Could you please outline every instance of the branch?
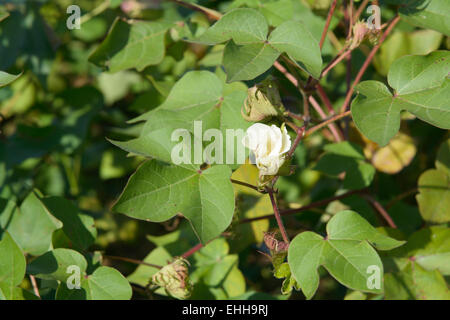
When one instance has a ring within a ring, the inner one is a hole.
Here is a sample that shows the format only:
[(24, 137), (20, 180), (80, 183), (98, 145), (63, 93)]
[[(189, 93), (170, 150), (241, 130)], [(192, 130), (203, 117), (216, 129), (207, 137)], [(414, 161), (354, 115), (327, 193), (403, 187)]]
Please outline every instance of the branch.
[(333, 122), (350, 115), (351, 113), (351, 111), (350, 110), (345, 112), (334, 116), (320, 123), (306, 131), (305, 136), (306, 137), (310, 135), (316, 131), (328, 125)]
[(417, 193), (418, 191), (417, 187), (407, 191), (400, 194), (395, 197), (390, 201), (386, 204), (386, 209), (388, 209), (392, 207), (395, 203)]
[(288, 236), (282, 220), (276, 203), (276, 200), (273, 194), (273, 189), (269, 188), (267, 188), (269, 195), (273, 208), (275, 217), (277, 221), (278, 226), (281, 232), (283, 239), (285, 243), (290, 243), (289, 238)]
[(397, 228), (397, 227), (387, 211), (386, 211), (380, 203), (371, 196), (366, 194), (367, 195), (363, 195), (363, 196), (372, 206), (385, 220), (391, 228)]
[(256, 186), (240, 181), (232, 179), (230, 179), (232, 183), (244, 186), (250, 188), (259, 192), (260, 192)]
[(38, 287), (35, 277), (33, 275), (29, 275), (30, 279), (33, 289), (34, 292), (37, 297), (41, 298)]
[(350, 89), (347, 93), (345, 100), (341, 108), (341, 112), (345, 112), (350, 102), (353, 93), (356, 86), (361, 79), (364, 73), (370, 64), (373, 58), (383, 42), (394, 27), (400, 19), (398, 15), (392, 19), (379, 41), (377, 45), (375, 45), (367, 57), (363, 65), (359, 71)]
[(369, 1), (370, 0), (364, 0), (358, 8), (358, 9), (353, 17), (353, 20), (356, 21), (358, 20), (364, 9), (367, 5)]
[(328, 72), (351, 53), (351, 50), (346, 50), (348, 49), (344, 48), (328, 65), (324, 68), (320, 76), (320, 78), (321, 78), (325, 77)]
[(98, 7), (95, 8), (91, 11), (80, 17), (80, 25), (88, 21), (94, 17), (102, 13), (110, 7), (110, 0), (105, 0), (105, 1), (101, 3)]
[(317, 92), (320, 98), (325, 105), (329, 113), (333, 115), (334, 113), (335, 115), (335, 110), (334, 110), (331, 102), (326, 94), (326, 93), (322, 86), (318, 83), (316, 89), (317, 87)]
[(140, 260), (130, 258), (115, 256), (103, 255), (103, 257), (115, 260), (118, 260), (136, 264), (141, 265), (141, 264), (144, 265), (155, 268), (160, 269), (162, 269), (162, 266), (157, 265), (148, 263)]
[(204, 244), (200, 243), (198, 244), (183, 254), (182, 253), (182, 257), (186, 259), (199, 250), (204, 246), (202, 245)]
[[(336, 125), (331, 123), (332, 121), (326, 124), (328, 126), (333, 135), (336, 142), (339, 142), (343, 140), (343, 138), (340, 133)], [(314, 108), (319, 114), (322, 119), (326, 119), (327, 117), (323, 110), (322, 110), (320, 106), (315, 99), (314, 100), (312, 96), (310, 96), (310, 101)]]
[(324, 28), (322, 32), (321, 38), (319, 43), (320, 49), (322, 49), (328, 30), (332, 17), (336, 7), (337, 1), (338, 0), (333, 0), (333, 2), (332, 2), (329, 10)]
[(204, 14), (205, 15), (211, 20), (218, 20), (222, 17), (221, 13), (211, 9), (192, 3), (179, 0), (169, 0), (179, 5)]
[[(310, 203), (309, 205), (306, 205), (299, 208), (282, 210), (279, 212), (281, 216), (285, 216), (290, 215), (308, 210), (314, 208), (323, 206), (331, 202), (345, 198), (355, 194), (363, 193), (367, 191), (366, 187), (365, 189), (361, 189), (349, 191), (343, 194), (318, 201)], [(259, 220), (273, 218), (275, 214), (270, 214), (266, 215), (253, 218), (249, 218), (239, 221), (240, 224), (247, 223)]]

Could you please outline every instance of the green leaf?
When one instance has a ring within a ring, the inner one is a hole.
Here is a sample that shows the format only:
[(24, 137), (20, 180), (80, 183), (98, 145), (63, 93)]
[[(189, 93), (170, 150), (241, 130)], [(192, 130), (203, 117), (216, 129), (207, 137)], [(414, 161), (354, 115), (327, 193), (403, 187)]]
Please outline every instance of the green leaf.
[(270, 68), (276, 60), (280, 54), (280, 53), (270, 45), (265, 43), (259, 43), (247, 45), (236, 45), (233, 41), (229, 41), (225, 48), (223, 58), (223, 65), (227, 74), (227, 81), (230, 82), (244, 80), (250, 80), (255, 78)]
[(245, 293), (246, 289), (246, 284), (244, 275), (242, 273), (239, 269), (237, 265), (235, 265), (231, 270), (223, 281), (222, 285), (228, 297), (231, 298), (239, 296)]
[(450, 213), (448, 209), (450, 206), (450, 176), (439, 170), (432, 169), (424, 172), (420, 177), (418, 181), (419, 194), (416, 197), (419, 206), (420, 212), (424, 220), (431, 222), (440, 223), (450, 221)]
[(324, 148), (326, 152), (319, 160), (313, 170), (317, 170), (331, 176), (337, 176), (343, 172), (346, 173), (343, 185), (345, 189), (358, 189), (366, 187), (370, 185), (375, 174), (375, 169), (371, 164), (367, 163), (361, 147), (355, 144), (346, 141), (344, 142), (326, 145)]
[[(237, 152), (230, 148), (226, 148), (228, 143), (242, 143), (233, 137), (227, 139), (226, 129), (242, 129), (242, 134), (252, 124), (243, 119), (240, 113), (247, 94), (245, 86), (236, 86), (225, 84), (213, 73), (206, 71), (193, 71), (185, 74), (173, 87), (165, 102), (159, 107), (136, 118), (131, 122), (146, 121), (139, 137), (125, 142), (111, 141), (117, 146), (131, 153), (154, 158), (167, 162), (172, 162), (172, 150), (181, 144), (187, 144), (187, 160), (197, 164), (194, 157), (195, 149), (191, 152), (196, 142), (200, 145), (201, 152), (203, 156), (203, 146), (201, 142), (204, 132), (209, 129), (216, 129), (222, 131), (223, 141), (222, 163), (228, 162), (232, 155), (227, 153), (233, 152), (233, 159), (232, 163), (236, 163)], [(180, 142), (171, 138), (175, 130), (185, 129), (189, 133), (193, 134)], [(199, 126), (201, 130), (200, 134), (195, 134), (195, 121), (201, 121)], [(201, 163), (208, 159), (201, 159)]]
[(27, 270), (28, 273), (36, 276), (37, 278), (49, 280), (56, 280), (64, 282), (70, 277), (72, 273), (68, 272), (68, 266), (79, 266), (80, 272), (84, 273), (87, 267), (87, 263), (84, 257), (76, 251), (69, 249), (60, 248), (49, 251), (35, 259), (28, 265)]
[(317, 78), (320, 76), (322, 64), (321, 51), (316, 40), (305, 26), (303, 23), (295, 21), (287, 21), (276, 28), (270, 35), (268, 40), (271, 46), (281, 52), (286, 52), (293, 61), (300, 61), (299, 66), (314, 77)]
[(320, 75), (322, 63), (321, 52), (318, 42), (301, 22), (295, 21), (288, 21), (281, 24), (268, 36), (268, 25), (264, 16), (256, 10), (248, 8), (232, 9), (216, 23), (200, 36), (190, 41), (213, 45), (227, 41), (223, 56), (223, 64), (227, 73), (227, 82), (253, 79), (268, 70), (280, 55), (285, 52), (295, 61), (299, 61), (299, 66), (316, 78)]
[(97, 233), (94, 223), (94, 219), (90, 216), (81, 212), (71, 201), (61, 197), (48, 197), (40, 199), (52, 214), (54, 216), (63, 223), (62, 230), (76, 248), (85, 249), (89, 247), (95, 240)]
[(263, 42), (267, 39), (268, 27), (267, 22), (264, 16), (257, 10), (246, 8), (232, 10), (226, 14), (217, 22), (198, 38), (194, 39), (197, 42), (212, 45), (224, 42), (233, 39), (236, 44), (250, 44)]
[(437, 169), (450, 175), (450, 139), (448, 139), (444, 142), (443, 142), (438, 151), (438, 152), (435, 164)]
[[(18, 287), (13, 287), (8, 289), (6, 285), (5, 284), (0, 282), (0, 300), (41, 300), (36, 296), (32, 293), (22, 288)], [(2, 292), (4, 292), (3, 296)]]
[(155, 65), (162, 61), (165, 51), (164, 39), (165, 34), (169, 27), (167, 24), (158, 22), (126, 21), (117, 18), (114, 23), (106, 38), (102, 43), (89, 57), (89, 61), (99, 66), (107, 68), (110, 72), (115, 72), (126, 69), (135, 68), (139, 71), (150, 65)]
[(449, 59), (450, 55), (449, 51), (437, 51), (425, 56), (405, 56), (395, 61), (390, 68), (387, 81), (394, 90), (393, 95), (383, 83), (376, 81), (365, 81), (359, 84), (356, 88), (358, 95), (353, 101), (351, 108), (353, 118), (357, 127), (365, 136), (383, 146), (397, 133), (400, 127), (400, 111), (407, 110), (420, 119), (443, 129), (450, 129), (450, 109), (448, 105), (450, 90), (449, 91), (450, 80), (448, 76), (450, 69)]
[(419, 207), (420, 213), (425, 221), (437, 223), (442, 223), (450, 221), (450, 169), (450, 154), (449, 150), (450, 138), (445, 142), (444, 142), (439, 150), (438, 156), (435, 164), (437, 169), (430, 169), (421, 174), (418, 181), (418, 185), (419, 193), (416, 197)]
[(376, 69), (381, 75), (386, 76), (392, 63), (399, 58), (405, 55), (424, 55), (438, 49), (442, 41), (443, 35), (437, 31), (431, 30), (417, 30), (413, 32), (408, 32), (396, 31), (385, 40), (380, 47), (379, 52), (374, 59), (374, 65)]
[(234, 195), (232, 186), (230, 181), (231, 171), (227, 166), (218, 165), (202, 171), (191, 168), (164, 164), (153, 160), (143, 163), (130, 179), (125, 189), (117, 202), (114, 206), (113, 210), (135, 218), (156, 222), (166, 221), (179, 213), (183, 214), (191, 223), (194, 230), (200, 240), (204, 243), (214, 238), (226, 229), (231, 222), (234, 211)]
[(194, 282), (198, 282), (201, 277), (203, 281), (207, 286), (215, 287), (221, 284), (234, 267), (238, 264), (238, 255), (229, 255), (229, 246), (225, 239), (220, 238), (212, 241), (203, 248), (194, 254), (196, 270), (192, 273), (191, 278)]
[(440, 227), (432, 227), (420, 230), (413, 234), (408, 240), (407, 245), (403, 247), (407, 253), (405, 254), (409, 259), (414, 261), (425, 269), (428, 270), (438, 270), (444, 275), (450, 275), (450, 228)]
[(3, 8), (1, 9), (0, 10), (0, 22), (7, 18), (10, 15), (8, 11), (7, 11)]
[(0, 71), (0, 88), (5, 86), (11, 83), (15, 80), (21, 76), (21, 74), (15, 75), (10, 74), (3, 71)]
[(15, 243), (13, 239), (8, 232), (4, 232), (2, 238), (0, 242), (0, 281), (3, 285), (2, 289), (4, 294), (8, 296), (8, 292), (13, 290), (13, 288), (21, 283), (25, 275), (26, 261), (24, 256), (19, 246)]
[(345, 297), (344, 296), (344, 300), (365, 300), (367, 299), (367, 295), (359, 291), (352, 291), (348, 293), (347, 293)]
[(438, 31), (450, 37), (450, 3), (446, 0), (410, 0), (404, 5), (400, 7), (400, 17), (413, 25)]
[(24, 251), (33, 255), (41, 255), (50, 249), (52, 240), (52, 235), (55, 230), (62, 228), (62, 223), (51, 214), (34, 192), (31, 192), (25, 199), (19, 208), (16, 208), (9, 218), (10, 220), (6, 228), (6, 229), (18, 244)]
[(385, 275), (385, 298), (389, 300), (409, 300), (413, 299), (424, 300), (450, 300), (450, 294), (445, 280), (437, 270), (432, 271), (428, 271), (424, 269), (419, 265), (413, 262), (409, 262), (405, 269), (397, 273), (390, 273)]
[(124, 278), (120, 272), (113, 268), (101, 266), (94, 271), (92, 275), (82, 277), (81, 284), (81, 289), (68, 289), (65, 283), (61, 283), (58, 288), (56, 294), (56, 299), (61, 300), (129, 300), (132, 295), (132, 290), (128, 281)]
[(88, 276), (81, 284), (82, 288), (84, 288), (87, 294), (87, 298), (91, 300), (129, 300), (132, 295), (132, 290), (130, 285), (120, 272), (112, 268), (102, 266), (95, 270), (93, 274)]
[(368, 268), (378, 268), (379, 276), (383, 275), (383, 265), (378, 255), (371, 245), (380, 250), (390, 250), (405, 243), (388, 237), (378, 232), (366, 221), (353, 211), (342, 211), (334, 216), (327, 225), (327, 235), (325, 239), (313, 232), (303, 232), (296, 236), (289, 246), (288, 261), (291, 271), (306, 297), (310, 299), (318, 288), (319, 281), (318, 266), (323, 265), (334, 278), (344, 285), (354, 290), (377, 293), (382, 293), (382, 283), (378, 282), (381, 286), (369, 288), (369, 278), (372, 274)]

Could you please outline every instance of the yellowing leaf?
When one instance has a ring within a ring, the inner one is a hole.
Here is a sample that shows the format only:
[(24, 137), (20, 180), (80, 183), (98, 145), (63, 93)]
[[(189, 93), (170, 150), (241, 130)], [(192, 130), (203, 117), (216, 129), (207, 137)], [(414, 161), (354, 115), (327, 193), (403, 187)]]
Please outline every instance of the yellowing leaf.
[(364, 153), (371, 161), (375, 168), (379, 171), (390, 174), (394, 174), (397, 173), (410, 164), (416, 153), (417, 149), (412, 138), (404, 133), (399, 133), (384, 147), (377, 146), (377, 144), (367, 140), (368, 142), (364, 149)]

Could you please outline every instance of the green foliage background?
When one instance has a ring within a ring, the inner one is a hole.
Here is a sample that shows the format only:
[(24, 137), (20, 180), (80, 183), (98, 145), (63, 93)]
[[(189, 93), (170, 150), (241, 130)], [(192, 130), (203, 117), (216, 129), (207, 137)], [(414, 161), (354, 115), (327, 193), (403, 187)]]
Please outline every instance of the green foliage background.
[[(294, 174), (278, 179), (278, 206), (283, 210), (295, 209), (354, 190), (354, 194), (283, 217), (292, 240), (289, 251), (276, 258), (263, 242), (264, 232), (278, 229), (275, 219), (263, 219), (244, 224), (238, 221), (274, 213), (269, 196), (230, 182), (230, 178), (256, 185), (258, 170), (253, 166), (216, 165), (199, 173), (200, 165), (184, 166), (170, 165), (171, 133), (177, 127), (192, 131), (193, 120), (204, 120), (205, 128), (246, 129), (251, 125), (240, 114), (249, 88), (271, 74), (278, 87), (286, 110), (302, 114), (302, 94), (273, 64), (278, 61), (301, 81), (319, 77), (324, 67), (345, 48), (347, 33), (342, 1), (338, 1), (323, 48), (318, 46), (332, 0), (191, 0), (181, 5), (175, 1), (10, 0), (0, 4), (0, 299), (171, 299), (174, 293), (149, 283), (152, 277), (163, 266), (202, 242), (205, 246), (188, 257), (193, 299), (449, 299), (450, 222), (450, 78), (450, 3), (445, 0), (380, 0), (382, 25), (399, 13), (400, 20), (381, 46), (356, 89), (351, 105), (352, 118), (335, 123), (348, 141), (336, 142), (328, 127), (304, 138), (295, 151), (291, 165), (297, 166)], [(350, 68), (343, 61), (319, 81), (331, 101), (325, 117), (339, 112), (347, 92), (346, 76), (354, 79), (376, 42), (365, 41), (352, 51)], [(381, 289), (366, 289), (365, 274), (367, 264), (379, 266), (384, 273)], [(74, 3), (82, 9), (81, 29), (67, 29), (68, 7)], [(69, 290), (66, 285), (70, 265), (81, 267), (81, 290)], [(376, 205), (384, 206), (397, 228), (387, 225)], [(323, 120), (321, 114), (311, 108), (311, 127)], [(355, 10), (362, 3), (354, 0)], [(371, 15), (364, 11), (361, 20)]]

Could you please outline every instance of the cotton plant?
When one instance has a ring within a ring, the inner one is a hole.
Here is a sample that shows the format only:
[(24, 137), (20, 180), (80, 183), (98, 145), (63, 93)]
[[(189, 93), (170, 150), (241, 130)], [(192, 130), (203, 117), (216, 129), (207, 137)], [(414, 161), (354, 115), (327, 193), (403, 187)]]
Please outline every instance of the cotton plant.
[[(406, 1), (321, 1), (275, 0), (243, 1), (85, 0), (75, 1), (0, 1), (0, 88), (0, 300), (31, 299), (125, 300), (133, 298), (164, 299), (222, 299), (281, 298), (341, 298), (347, 289), (346, 299), (449, 299), (450, 209), (449, 185), (450, 177), (450, 51), (450, 0)], [(277, 280), (279, 290), (273, 290), (273, 280)]]

